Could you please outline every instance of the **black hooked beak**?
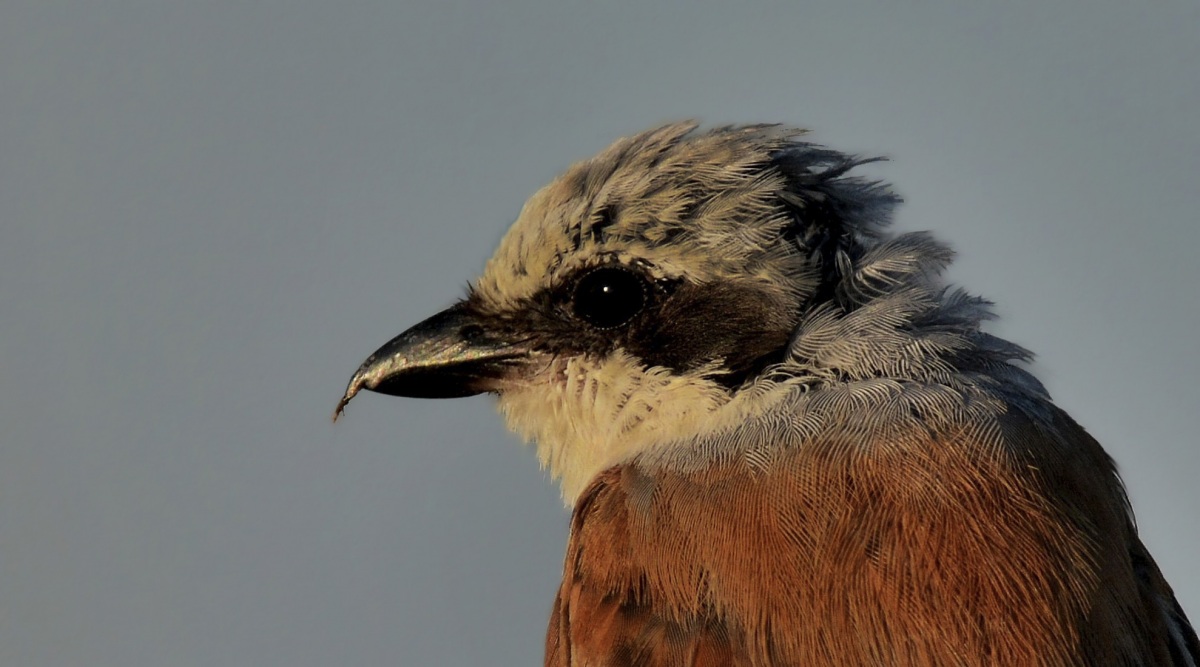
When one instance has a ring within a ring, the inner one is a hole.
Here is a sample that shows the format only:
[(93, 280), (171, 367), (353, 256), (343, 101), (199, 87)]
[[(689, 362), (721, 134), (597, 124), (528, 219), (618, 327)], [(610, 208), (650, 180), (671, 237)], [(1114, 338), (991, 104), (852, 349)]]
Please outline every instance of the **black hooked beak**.
[(509, 369), (528, 355), (528, 348), (519, 342), (506, 340), (490, 331), (484, 321), (463, 302), (459, 303), (419, 323), (382, 346), (365, 360), (352, 377), (332, 417), (336, 421), (352, 398), (363, 389), (396, 396), (420, 398), (452, 398), (469, 396), (492, 390)]

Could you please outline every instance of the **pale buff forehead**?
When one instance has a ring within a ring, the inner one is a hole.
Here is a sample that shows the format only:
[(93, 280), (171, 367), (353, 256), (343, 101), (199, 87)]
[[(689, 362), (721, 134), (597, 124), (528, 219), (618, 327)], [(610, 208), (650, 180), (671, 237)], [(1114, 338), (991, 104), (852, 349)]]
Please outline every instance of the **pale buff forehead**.
[(787, 218), (776, 202), (776, 192), (784, 186), (782, 175), (767, 167), (771, 154), (788, 144), (799, 132), (772, 126), (728, 128), (697, 134), (693, 123), (677, 123), (618, 141), (596, 157), (577, 164), (531, 197), (495, 252), (475, 287), (476, 295), (497, 308), (511, 307), (554, 282), (555, 278), (588, 265), (611, 260), (649, 264), (658, 275), (705, 282), (733, 275), (770, 282), (784, 279), (789, 267), (775, 255), (783, 250), (774, 241)]

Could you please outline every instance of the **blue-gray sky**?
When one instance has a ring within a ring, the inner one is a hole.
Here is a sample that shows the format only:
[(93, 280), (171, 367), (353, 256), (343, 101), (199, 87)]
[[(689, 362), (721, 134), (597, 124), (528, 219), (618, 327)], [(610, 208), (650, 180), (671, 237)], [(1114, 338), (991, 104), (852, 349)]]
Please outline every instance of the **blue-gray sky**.
[(328, 417), (351, 371), (377, 345), (461, 295), (526, 197), (563, 168), (621, 136), (664, 121), (692, 117), (711, 123), (773, 121), (812, 127), (814, 139), (844, 150), (893, 157), (872, 169), (906, 197), (897, 225), (934, 231), (960, 251), (951, 279), (997, 301), (1002, 318), (991, 329), (1039, 353), (1036, 370), (1056, 399), (1120, 461), (1147, 542), (1193, 618), (1199, 616), (1200, 390), (1196, 332), (1200, 327), (1200, 187), (1200, 6), (1193, 2), (814, 3), (462, 1), (231, 2), (6, 0), (0, 7), (0, 664), (28, 667), (423, 665), (537, 665), (549, 605), (560, 572), (567, 517), (556, 490), (499, 421), (487, 398), (433, 403), (363, 395), (335, 428)]

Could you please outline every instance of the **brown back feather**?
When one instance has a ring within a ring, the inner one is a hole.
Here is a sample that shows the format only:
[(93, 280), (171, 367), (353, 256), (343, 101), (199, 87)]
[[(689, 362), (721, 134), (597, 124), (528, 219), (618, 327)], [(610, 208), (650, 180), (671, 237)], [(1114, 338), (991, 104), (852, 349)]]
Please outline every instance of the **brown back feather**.
[(1060, 412), (1049, 426), (1010, 412), (991, 424), (937, 434), (914, 432), (885, 444), (833, 437), (788, 451), (764, 471), (738, 460), (682, 472), (636, 461), (608, 470), (595, 481), (576, 506), (563, 582), (551, 624), (547, 665), (1027, 665), (1168, 665), (1168, 630), (1158, 610), (1161, 578), (1149, 586), (1133, 571), (1128, 548), (1136, 542), (1122, 490), (1108, 458), (1092, 438)]

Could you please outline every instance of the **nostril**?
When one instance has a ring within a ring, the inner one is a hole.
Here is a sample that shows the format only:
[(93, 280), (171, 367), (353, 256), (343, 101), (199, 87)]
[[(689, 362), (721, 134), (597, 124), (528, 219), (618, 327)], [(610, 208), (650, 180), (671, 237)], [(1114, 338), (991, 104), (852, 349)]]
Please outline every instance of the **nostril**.
[(484, 334), (484, 329), (478, 325), (468, 325), (459, 330), (459, 334), (461, 338), (467, 341), (473, 341), (483, 336)]

